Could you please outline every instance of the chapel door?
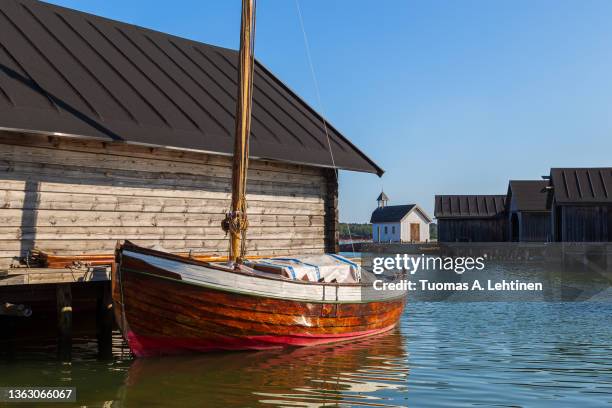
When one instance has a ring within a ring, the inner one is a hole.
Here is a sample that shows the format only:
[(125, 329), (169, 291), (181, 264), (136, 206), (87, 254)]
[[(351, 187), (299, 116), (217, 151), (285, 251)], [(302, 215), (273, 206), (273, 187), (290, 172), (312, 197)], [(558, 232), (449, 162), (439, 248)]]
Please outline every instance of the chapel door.
[(420, 224), (416, 223), (411, 223), (410, 226), (410, 240), (413, 242), (419, 242), (420, 240)]

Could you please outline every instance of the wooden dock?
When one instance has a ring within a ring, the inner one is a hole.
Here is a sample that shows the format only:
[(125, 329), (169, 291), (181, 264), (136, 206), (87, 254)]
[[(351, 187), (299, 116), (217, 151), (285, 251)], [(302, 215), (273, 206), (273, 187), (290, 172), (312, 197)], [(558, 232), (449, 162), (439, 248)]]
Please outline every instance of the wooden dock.
[(104, 281), (110, 281), (110, 267), (100, 266), (95, 267), (67, 268), (15, 268), (0, 270), (0, 286), (26, 285), (39, 284), (51, 284)]
[(108, 356), (111, 349), (114, 320), (110, 288), (110, 266), (76, 266), (68, 268), (31, 268), (25, 267), (4, 269), (0, 270), (0, 325), (2, 333), (0, 343), (4, 350), (11, 350), (19, 335), (20, 329), (24, 333), (29, 333), (42, 323), (48, 328), (48, 321), (55, 317), (56, 323), (57, 352), (60, 359), (68, 361), (71, 357), (73, 330), (73, 313), (79, 313), (87, 320), (95, 320), (95, 332), (98, 342), (99, 355)]

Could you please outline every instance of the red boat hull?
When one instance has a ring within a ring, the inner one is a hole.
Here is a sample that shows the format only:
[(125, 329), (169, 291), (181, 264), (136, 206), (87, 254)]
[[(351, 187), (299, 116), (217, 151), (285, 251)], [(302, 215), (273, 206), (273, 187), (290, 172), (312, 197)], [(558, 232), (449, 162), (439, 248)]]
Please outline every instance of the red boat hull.
[(116, 316), (133, 353), (138, 357), (219, 350), (258, 350), (292, 346), (308, 346), (350, 340), (380, 333), (392, 329), (396, 324), (404, 308), (405, 297), (393, 300), (355, 303), (331, 302), (307, 302), (245, 294), (190, 284), (172, 278), (172, 272), (152, 269), (137, 259), (123, 257), (119, 266), (121, 274), (113, 273), (113, 295)]
[(382, 333), (393, 329), (395, 324), (386, 328), (356, 333), (350, 333), (340, 336), (329, 336), (325, 337), (315, 336), (264, 336), (226, 337), (219, 336), (215, 339), (189, 338), (154, 337), (138, 335), (131, 331), (127, 335), (131, 351), (138, 357), (146, 357), (192, 353), (208, 352), (220, 350), (230, 351), (249, 350), (262, 350), (275, 349), (292, 346), (296, 347), (320, 345), (357, 339)]

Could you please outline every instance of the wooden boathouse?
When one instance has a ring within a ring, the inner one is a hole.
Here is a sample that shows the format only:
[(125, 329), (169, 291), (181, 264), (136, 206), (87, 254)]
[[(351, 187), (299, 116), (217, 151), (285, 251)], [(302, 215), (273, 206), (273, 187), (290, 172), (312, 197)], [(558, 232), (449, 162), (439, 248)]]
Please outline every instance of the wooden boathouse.
[(508, 188), (507, 199), (509, 222), (509, 241), (514, 242), (548, 242), (552, 240), (551, 231), (550, 205), (549, 198), (548, 182), (544, 180), (510, 180)]
[[(107, 271), (93, 268), (108, 262), (117, 241), (127, 239), (142, 246), (159, 248), (187, 256), (227, 255), (228, 243), (220, 224), (229, 208), (237, 83), (237, 52), (33, 0), (3, 0), (0, 4), (0, 285), (0, 302), (34, 302), (45, 293), (56, 294), (52, 286), (38, 293), (19, 289), (23, 284), (107, 280)], [(383, 174), (379, 167), (260, 63), (256, 63), (247, 192), (249, 206), (248, 255), (336, 252), (338, 243), (338, 169)], [(70, 302), (70, 285), (58, 291), (58, 305)], [(48, 264), (51, 255), (66, 257), (57, 265)], [(60, 269), (34, 269), (33, 266), (64, 266)]]
[(612, 167), (604, 168), (555, 168), (551, 169), (549, 180), (552, 199), (551, 209), (554, 241), (561, 242), (612, 242)]
[[(0, 83), (0, 264), (6, 266), (24, 259), (34, 249), (64, 255), (111, 253), (117, 239), (128, 239), (145, 246), (159, 246), (173, 252), (225, 254), (228, 246), (219, 225), (229, 207), (236, 85), (236, 52), (31, 0), (8, 0), (1, 3), (2, 35)], [(322, 118), (262, 65), (256, 64), (251, 150), (252, 162), (248, 185), (250, 222), (248, 250), (251, 255), (335, 251), (337, 236), (337, 184)], [(326, 121), (335, 161), (337, 168), (378, 173), (382, 171)]]
[(506, 195), (435, 195), (435, 215), (438, 227), (438, 242), (502, 242), (507, 241), (508, 219), (506, 208)]

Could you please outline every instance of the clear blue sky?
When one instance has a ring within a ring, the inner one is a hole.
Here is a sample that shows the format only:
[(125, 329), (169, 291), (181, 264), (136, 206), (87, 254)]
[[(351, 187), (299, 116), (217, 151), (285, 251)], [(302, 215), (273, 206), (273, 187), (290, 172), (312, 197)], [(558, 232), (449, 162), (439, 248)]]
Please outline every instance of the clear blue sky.
[[(333, 124), (387, 171), (381, 180), (374, 175), (345, 172), (341, 173), (340, 214), (341, 221), (367, 222), (382, 185), (392, 204), (418, 203), (433, 215), (434, 194), (506, 193), (508, 179), (536, 179), (555, 166), (612, 166), (612, 0), (431, 1), (410, 1), (300, 0), (322, 97), (323, 113)], [(237, 48), (240, 12), (240, 0), (186, 0), (162, 1), (128, 0), (51, 0), (54, 3), (221, 46)], [(294, 0), (258, 0), (257, 58), (306, 100), (318, 109)]]

